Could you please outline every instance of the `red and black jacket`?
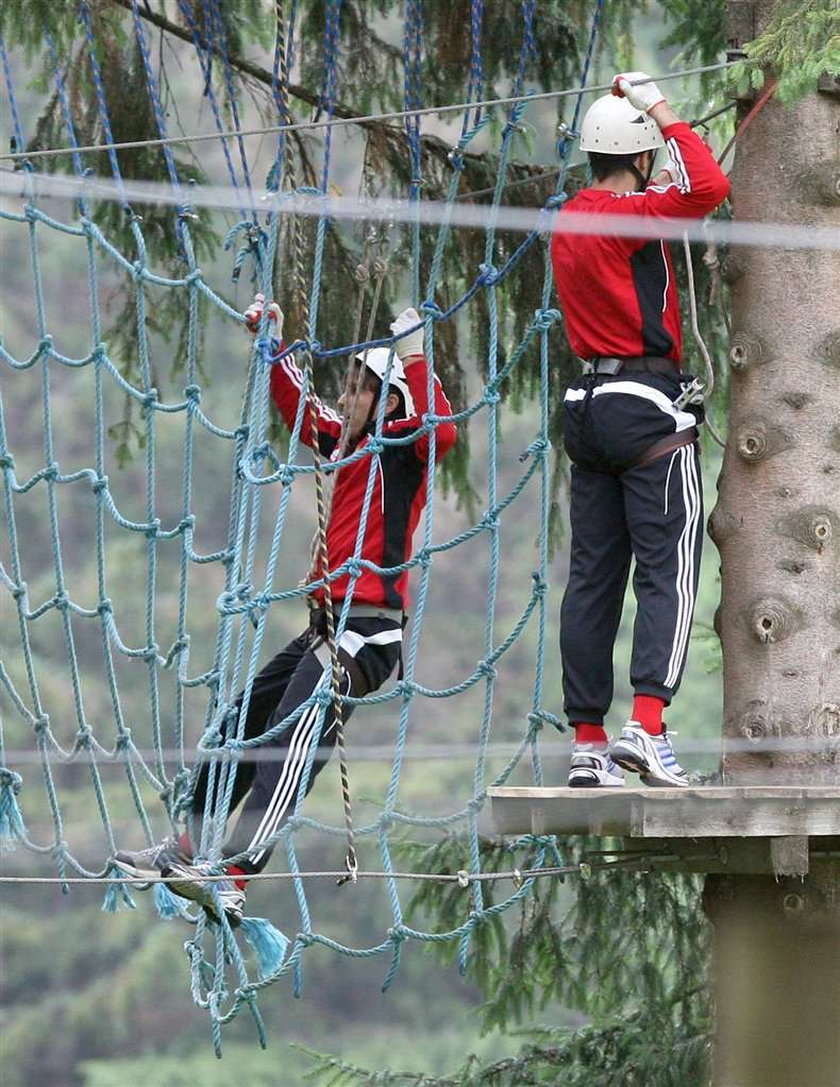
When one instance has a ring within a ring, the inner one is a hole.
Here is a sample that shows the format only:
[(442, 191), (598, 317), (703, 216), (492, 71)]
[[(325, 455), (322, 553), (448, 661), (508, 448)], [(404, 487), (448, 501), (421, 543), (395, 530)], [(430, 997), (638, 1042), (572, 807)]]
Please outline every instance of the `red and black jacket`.
[[(386, 570), (403, 564), (411, 557), (413, 535), (426, 502), (430, 446), (429, 433), (421, 430), (422, 416), (429, 411), (428, 366), (424, 355), (409, 357), (404, 363), (406, 378), (416, 411), (412, 417), (384, 423), (381, 436), (396, 439), (418, 433), (416, 441), (384, 446), (375, 461), (373, 486), (359, 558)], [(371, 457), (362, 456), (337, 472), (326, 535), (329, 571), (335, 571), (354, 556), (371, 468)], [(394, 574), (378, 573), (364, 566), (353, 587), (353, 603), (403, 610), (407, 608), (408, 570)], [(287, 426), (293, 428), (302, 391), (302, 374), (290, 355), (272, 365), (270, 388), (275, 403)], [(337, 457), (342, 425), (340, 416), (316, 397), (318, 449), (324, 459)], [(439, 422), (435, 428), (435, 460), (439, 461), (453, 445), (458, 434), (454, 422)], [(451, 407), (438, 378), (434, 377), (433, 415), (452, 415)], [(334, 604), (342, 601), (348, 590), (349, 574), (343, 574), (330, 584)], [(299, 440), (312, 448), (313, 442), (310, 407), (305, 406)], [(365, 433), (355, 447), (344, 454), (364, 449), (370, 443), (371, 433)], [(324, 590), (318, 587), (311, 595), (320, 607), (324, 604)], [(323, 575), (319, 557), (309, 580), (319, 580)]]
[[(582, 360), (598, 356), (660, 356), (680, 362), (682, 347), (678, 297), (670, 251), (663, 240), (636, 239), (608, 233), (600, 236), (554, 232), (551, 243), (551, 257), (556, 286), (571, 347)], [(567, 202), (560, 214), (568, 212), (660, 218), (701, 218), (720, 204), (730, 192), (729, 182), (708, 148), (684, 121), (666, 126), (662, 132), (676, 177), (670, 185), (648, 187), (642, 192), (614, 193), (604, 189), (584, 189)]]

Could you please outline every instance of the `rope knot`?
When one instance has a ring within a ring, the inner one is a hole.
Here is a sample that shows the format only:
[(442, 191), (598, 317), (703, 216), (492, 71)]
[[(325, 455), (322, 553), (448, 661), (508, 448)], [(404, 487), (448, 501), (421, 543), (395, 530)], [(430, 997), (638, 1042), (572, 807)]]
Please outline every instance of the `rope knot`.
[[(542, 726), (543, 723), (549, 723), (560, 732), (564, 732), (567, 730), (565, 725), (556, 716), (545, 710), (538, 710), (528, 715), (528, 720), (532, 723), (532, 727), (529, 731), (529, 738), (533, 738)], [(539, 725), (533, 726), (535, 721), (539, 721)]]
[(494, 679), (498, 677), (497, 669), (492, 664), (485, 660), (478, 661), (477, 672), (487, 678)]
[(564, 191), (560, 193), (551, 195), (545, 202), (545, 207), (548, 209), (554, 209), (559, 207), (567, 200), (567, 195)]
[(489, 405), (494, 405), (500, 402), (501, 395), (498, 389), (489, 385), (484, 394), (484, 401)]
[(541, 331), (549, 330), (552, 326), (562, 320), (562, 315), (559, 310), (552, 308), (544, 308), (535, 311), (533, 325), (537, 329)]
[(395, 946), (409, 939), (409, 933), (404, 924), (400, 923), (391, 927), (387, 931), (388, 938)]
[(480, 274), (478, 278), (478, 283), (487, 286), (492, 286), (496, 284), (500, 276), (498, 269), (493, 265), (488, 263), (480, 264)]
[(93, 736), (92, 729), (88, 725), (84, 725), (77, 730), (74, 746), (76, 750), (90, 749)]
[(92, 485), (92, 490), (94, 494), (98, 494), (108, 488), (109, 482), (109, 477), (106, 475), (100, 476), (93, 480)]
[(201, 399), (201, 386), (194, 384), (190, 384), (185, 387), (184, 392), (185, 396), (191, 407), (200, 403)]
[(37, 735), (42, 735), (49, 731), (49, 717), (43, 713), (41, 716), (37, 718), (33, 725), (33, 729)]
[(527, 718), (529, 726), (528, 735), (528, 739), (533, 739), (542, 730), (544, 722), (542, 713), (535, 711), (528, 714)]
[(13, 470), (15, 466), (14, 457), (9, 453), (0, 456), (0, 468), (8, 468)]
[(539, 571), (533, 571), (531, 576), (532, 576), (533, 585), (532, 592), (534, 597), (541, 598), (547, 594), (548, 590), (548, 583), (542, 577)]
[(407, 701), (414, 697), (416, 690), (416, 686), (411, 680), (404, 679), (398, 681), (395, 685), (394, 689), (399, 698)]
[(535, 455), (542, 457), (551, 447), (551, 443), (546, 439), (541, 437), (536, 439), (519, 455), (518, 459), (520, 463), (524, 463), (530, 456)]
[(10, 789), (14, 794), (18, 794), (22, 786), (23, 782), (22, 776), (4, 766), (0, 766), (0, 787)]
[(259, 611), (264, 613), (269, 610), (271, 602), (267, 593), (261, 592), (254, 596), (251, 602), (252, 606), (252, 611)]

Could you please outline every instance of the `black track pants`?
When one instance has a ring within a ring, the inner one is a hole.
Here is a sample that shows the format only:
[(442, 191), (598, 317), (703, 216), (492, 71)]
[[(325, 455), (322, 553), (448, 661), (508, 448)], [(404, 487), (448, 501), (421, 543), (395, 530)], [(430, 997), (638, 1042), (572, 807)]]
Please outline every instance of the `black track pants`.
[(613, 651), (631, 559), (636, 558), (633, 586), (637, 602), (637, 615), (634, 629), (630, 678), (634, 691), (671, 700), (679, 685), (685, 663), (697, 589), (703, 530), (702, 492), (697, 447), (694, 443), (619, 476), (573, 466), (570, 517), (573, 529), (569, 578), (561, 610), (561, 652), (564, 674), (564, 710), (569, 720), (602, 724), (613, 698)]
[[(332, 686), (329, 670), (324, 669), (330, 658), (321, 634), (311, 628), (293, 640), (262, 669), (253, 682), (244, 732), (245, 738), (252, 739), (290, 717), (295, 718), (271, 740), (252, 749), (256, 761), (242, 761), (237, 767), (229, 808), (231, 812), (244, 800), (239, 818), (222, 851), (228, 858), (244, 852), (248, 857), (236, 863), (246, 872), (258, 872), (265, 866), (273, 848), (262, 843), (274, 836), (294, 811), (299, 797), (309, 792), (319, 771), (325, 766), (336, 743), (335, 719), (331, 701), (325, 708), (318, 699), (296, 714), (320, 686)], [(350, 618), (339, 642), (340, 692), (360, 698), (382, 686), (400, 659), (403, 625), (390, 619)], [(219, 805), (219, 789), (225, 790), (225, 778), (219, 767), (206, 762), (201, 768), (192, 801), (192, 812), (197, 823), (204, 817), (209, 783)], [(317, 749), (307, 776), (306, 761), (317, 736)], [(348, 720), (353, 707), (343, 703), (342, 718)], [(231, 715), (234, 730), (238, 712)]]

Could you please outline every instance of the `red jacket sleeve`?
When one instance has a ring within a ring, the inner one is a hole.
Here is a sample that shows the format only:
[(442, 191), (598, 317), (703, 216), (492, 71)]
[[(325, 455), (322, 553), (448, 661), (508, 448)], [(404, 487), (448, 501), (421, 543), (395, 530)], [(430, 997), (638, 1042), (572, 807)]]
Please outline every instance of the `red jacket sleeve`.
[[(279, 361), (273, 363), (270, 378), (270, 391), (275, 404), (290, 431), (294, 426), (303, 389), (303, 375), (290, 354)], [(342, 423), (340, 416), (332, 409), (315, 396), (321, 452), (329, 455), (340, 435)], [(301, 443), (312, 447), (311, 407), (308, 403), (304, 408), (300, 434)], [(278, 354), (286, 347), (281, 343)]]
[[(397, 421), (392, 427), (399, 430), (416, 428), (422, 424), (422, 416), (430, 411), (437, 416), (452, 415), (452, 408), (437, 374), (433, 378), (433, 388), (434, 404), (430, 410), (428, 388), (428, 363), (424, 355), (415, 355), (408, 358), (404, 363), (405, 376), (414, 404), (414, 413), (411, 418)], [(441, 460), (455, 443), (457, 436), (457, 427), (453, 421), (438, 422), (435, 427), (435, 461)], [(429, 445), (429, 433), (423, 432), (414, 446), (418, 458), (425, 461), (428, 457)]]

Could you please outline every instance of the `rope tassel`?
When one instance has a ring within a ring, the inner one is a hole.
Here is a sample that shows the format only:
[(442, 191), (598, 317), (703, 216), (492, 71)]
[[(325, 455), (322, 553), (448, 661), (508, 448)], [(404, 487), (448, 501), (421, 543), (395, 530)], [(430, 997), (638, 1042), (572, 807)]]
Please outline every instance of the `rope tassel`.
[[(117, 913), (122, 905), (129, 909), (136, 909), (136, 905), (123, 882), (115, 880), (108, 884), (102, 906), (102, 912)], [(122, 875), (119, 871), (111, 868), (108, 875)]]
[(0, 852), (13, 851), (17, 843), (25, 838), (26, 832), (21, 813), (17, 801), (17, 796), (22, 784), (22, 778), (16, 773), (6, 768), (0, 768)]
[(255, 953), (261, 978), (265, 979), (277, 971), (282, 964), (289, 944), (289, 939), (266, 919), (257, 917), (243, 917), (240, 926), (246, 940)]
[(159, 918), (163, 920), (171, 920), (182, 915), (185, 902), (172, 892), (164, 882), (157, 882), (154, 886), (153, 893), (154, 905)]

